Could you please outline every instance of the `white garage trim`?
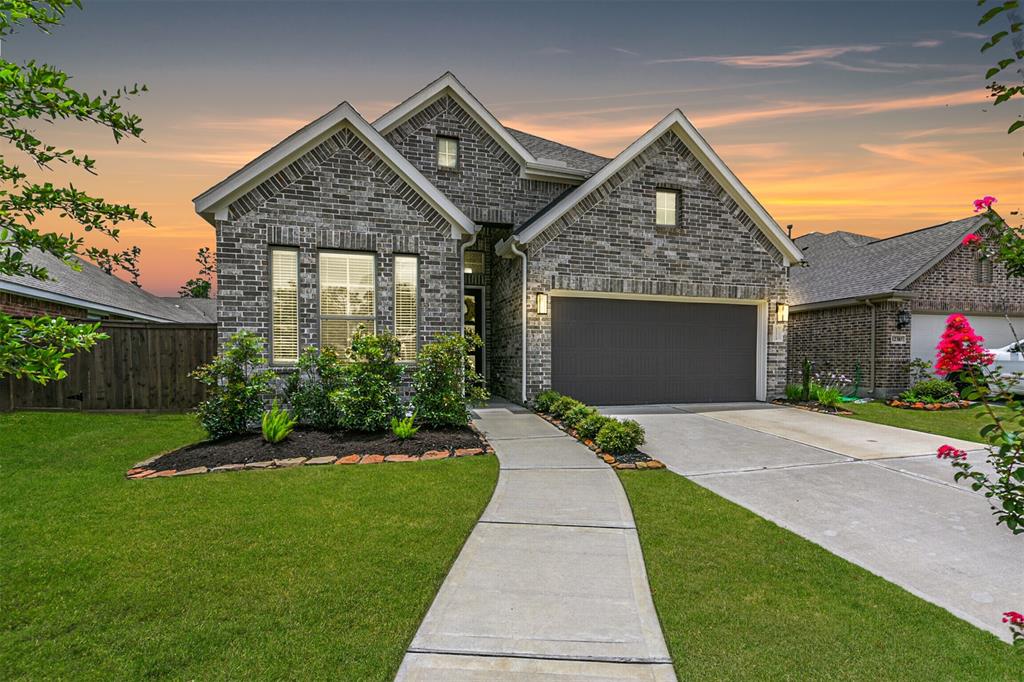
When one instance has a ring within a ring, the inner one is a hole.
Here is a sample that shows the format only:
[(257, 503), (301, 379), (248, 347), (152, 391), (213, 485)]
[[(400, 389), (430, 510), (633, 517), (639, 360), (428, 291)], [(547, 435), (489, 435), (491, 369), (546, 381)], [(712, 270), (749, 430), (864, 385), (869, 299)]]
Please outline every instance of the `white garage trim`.
[(767, 401), (768, 331), (768, 301), (761, 299), (740, 299), (716, 297), (697, 297), (662, 295), (553, 289), (548, 294), (553, 297), (615, 299), (622, 300), (651, 301), (740, 305), (757, 305), (757, 316), (756, 343), (757, 347), (755, 387), (755, 398), (759, 401)]

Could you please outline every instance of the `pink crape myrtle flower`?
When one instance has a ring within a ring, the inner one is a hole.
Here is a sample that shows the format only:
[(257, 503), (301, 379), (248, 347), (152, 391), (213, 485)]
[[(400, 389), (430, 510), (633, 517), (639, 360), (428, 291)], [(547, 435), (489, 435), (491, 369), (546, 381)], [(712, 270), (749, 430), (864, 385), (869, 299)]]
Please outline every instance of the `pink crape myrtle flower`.
[(972, 246), (978, 244), (982, 242), (982, 238), (976, 234), (972, 233), (965, 236), (962, 241), (962, 245), (967, 246)]
[(948, 458), (957, 459), (966, 458), (967, 454), (965, 451), (955, 448), (947, 444), (939, 447), (937, 455), (939, 459), (944, 459)]
[(943, 333), (937, 348), (936, 373), (945, 376), (974, 365), (991, 365), (995, 357), (982, 346), (984, 339), (975, 332), (965, 316), (961, 314), (952, 314), (947, 318), (946, 329)]
[(1018, 612), (1012, 611), (1008, 611), (1003, 614), (1002, 623), (1009, 623), (1019, 625), (1024, 623), (1024, 615)]
[(996, 203), (997, 199), (992, 196), (986, 196), (982, 198), (974, 200), (974, 212), (976, 213), (990, 208), (992, 204)]

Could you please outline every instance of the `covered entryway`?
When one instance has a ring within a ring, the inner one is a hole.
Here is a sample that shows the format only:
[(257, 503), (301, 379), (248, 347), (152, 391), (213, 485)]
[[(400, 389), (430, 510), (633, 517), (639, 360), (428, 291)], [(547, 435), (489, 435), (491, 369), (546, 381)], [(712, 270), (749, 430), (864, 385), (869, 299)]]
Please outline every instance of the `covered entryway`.
[(551, 324), (551, 388), (592, 405), (613, 405), (702, 402), (754, 401), (757, 392), (758, 314), (757, 305), (559, 296), (552, 297)]

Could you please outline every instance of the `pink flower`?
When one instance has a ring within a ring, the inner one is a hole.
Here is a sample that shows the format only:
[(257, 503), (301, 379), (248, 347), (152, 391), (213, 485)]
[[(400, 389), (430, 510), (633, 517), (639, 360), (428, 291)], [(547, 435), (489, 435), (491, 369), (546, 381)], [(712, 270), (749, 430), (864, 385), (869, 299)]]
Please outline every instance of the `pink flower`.
[(962, 245), (967, 246), (972, 246), (978, 244), (982, 242), (982, 238), (976, 234), (972, 233), (965, 236), (962, 241)]
[(937, 455), (939, 459), (944, 459), (948, 458), (957, 459), (964, 458), (968, 455), (966, 452), (949, 445), (943, 445), (938, 448)]
[(937, 348), (936, 372), (944, 376), (975, 365), (991, 365), (995, 357), (982, 346), (984, 339), (973, 330), (966, 317), (961, 314), (952, 314), (947, 318), (946, 329), (943, 333)]
[(989, 209), (991, 205), (997, 202), (996, 198), (992, 196), (986, 196), (981, 199), (974, 200), (974, 213)]
[(1017, 624), (1024, 624), (1024, 614), (1019, 613), (1014, 611), (1008, 611), (1003, 614), (1002, 622), (1006, 623)]

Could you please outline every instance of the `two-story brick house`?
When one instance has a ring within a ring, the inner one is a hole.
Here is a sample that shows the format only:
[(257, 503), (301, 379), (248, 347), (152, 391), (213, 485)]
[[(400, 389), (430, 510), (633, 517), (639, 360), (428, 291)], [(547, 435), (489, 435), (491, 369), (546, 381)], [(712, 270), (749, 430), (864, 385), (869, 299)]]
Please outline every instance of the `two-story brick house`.
[(196, 211), (217, 228), (220, 340), (243, 328), (270, 338), (270, 364), (287, 368), (306, 345), (345, 346), (358, 325), (398, 334), (407, 362), (437, 333), (468, 329), (480, 333), (486, 343), (476, 359), (494, 393), (523, 402), (549, 386), (594, 404), (765, 399), (782, 391), (786, 373), (785, 320), (788, 266), (803, 260), (800, 251), (677, 109), (611, 160), (505, 127), (449, 72), (370, 124), (346, 103), (317, 119), (195, 199)]

